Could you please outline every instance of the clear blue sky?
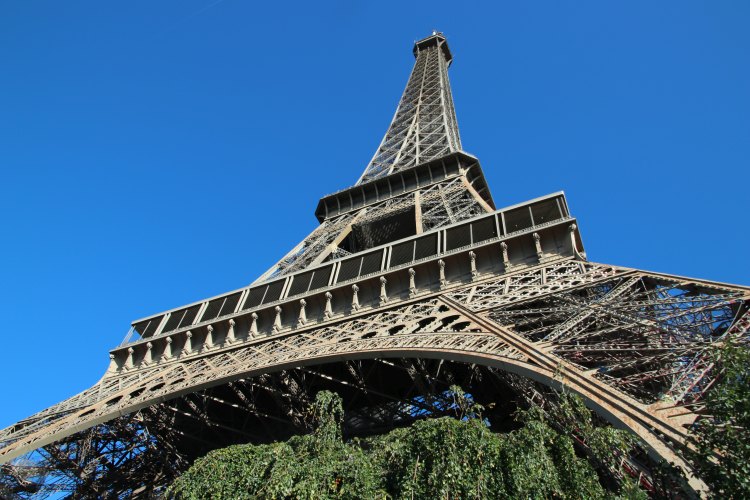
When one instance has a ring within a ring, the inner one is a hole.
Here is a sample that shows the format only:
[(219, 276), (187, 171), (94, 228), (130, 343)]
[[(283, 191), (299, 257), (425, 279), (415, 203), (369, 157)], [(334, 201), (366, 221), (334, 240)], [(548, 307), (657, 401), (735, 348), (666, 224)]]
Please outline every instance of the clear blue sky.
[(746, 1), (516, 2), (243, 2), (239, 0), (7, 1), (0, 3), (0, 212), (2, 216), (0, 255), (0, 310), (3, 316), (0, 428), (95, 384), (107, 365), (109, 349), (121, 342), (131, 320), (248, 284), (316, 226), (313, 212), (319, 197), (355, 183), (386, 130), (412, 65), (411, 43), (437, 29), (445, 32), (455, 56), (451, 77), (464, 149), (480, 158), (498, 207), (565, 189), (591, 260), (750, 285), (748, 214), (750, 210), (750, 3)]

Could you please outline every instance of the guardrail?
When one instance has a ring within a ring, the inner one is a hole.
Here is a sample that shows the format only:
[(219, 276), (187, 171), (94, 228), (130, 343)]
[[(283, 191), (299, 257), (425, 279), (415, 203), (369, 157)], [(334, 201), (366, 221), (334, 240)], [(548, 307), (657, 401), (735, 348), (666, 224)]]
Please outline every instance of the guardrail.
[[(188, 330), (224, 318), (278, 305), (288, 300), (322, 292), (396, 270), (415, 266), (426, 261), (438, 259), (459, 251), (502, 241), (508, 241), (520, 236), (533, 233), (574, 221), (569, 215), (563, 192), (550, 195), (473, 218), (328, 262), (278, 279), (241, 289), (135, 321), (120, 347)], [(507, 252), (504, 258), (511, 266), (513, 260), (521, 261), (543, 251), (539, 242), (533, 242), (537, 251)], [(559, 253), (561, 249), (558, 241), (555, 245), (548, 244), (548, 253)], [(580, 247), (580, 238), (575, 230), (577, 243), (573, 243), (577, 252)]]

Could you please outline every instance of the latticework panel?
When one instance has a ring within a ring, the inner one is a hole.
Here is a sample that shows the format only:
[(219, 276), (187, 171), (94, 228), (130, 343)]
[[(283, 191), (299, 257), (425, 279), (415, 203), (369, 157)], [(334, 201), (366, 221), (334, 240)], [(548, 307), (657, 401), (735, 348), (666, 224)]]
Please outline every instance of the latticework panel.
[(420, 199), (422, 218), (422, 226), (424, 230), (428, 230), (437, 228), (474, 217), (486, 211), (478, 200), (466, 187), (461, 178), (456, 178), (451, 182), (443, 184), (438, 184), (421, 193)]
[(466, 306), (471, 311), (479, 311), (508, 304), (519, 303), (537, 297), (552, 294), (556, 292), (598, 282), (631, 270), (616, 267), (573, 260), (565, 260), (545, 266), (540, 266), (491, 280), (487, 280), (472, 286), (449, 292), (447, 296)]
[(322, 254), (326, 254), (331, 251), (330, 246), (339, 235), (350, 227), (353, 220), (357, 218), (358, 213), (350, 213), (325, 221), (308, 236), (293, 250), (274, 266), (270, 272), (266, 273), (266, 280), (288, 274), (305, 268), (315, 262)]
[[(648, 404), (665, 401), (682, 404), (699, 401), (712, 380), (708, 348), (725, 334), (747, 310), (747, 291), (726, 289), (688, 282), (683, 282), (643, 273), (637, 273), (590, 284), (580, 288), (489, 310), (488, 317), (536, 343), (548, 345), (554, 354), (580, 367), (606, 383)], [(747, 330), (741, 327), (736, 334), (745, 335)]]
[(445, 43), (444, 39), (437, 37), (435, 45), (419, 50), (415, 64), (394, 117), (386, 134), (372, 159), (359, 180), (359, 184), (438, 158), (461, 149), (459, 134), (447, 71), (448, 63), (441, 45)]
[(173, 444), (181, 431), (175, 427), (174, 415), (164, 411), (157, 405), (133, 413), (125, 417), (116, 418), (39, 449), (7, 466), (0, 481), (0, 497), (12, 492), (8, 498), (44, 498), (50, 496), (60, 498), (63, 493), (78, 498), (151, 498), (164, 485), (170, 482), (190, 464)]
[[(327, 258), (342, 258), (350, 253), (336, 246), (333, 244), (339, 242), (351, 231), (354, 224), (362, 226), (368, 225), (377, 229), (377, 223), (393, 215), (415, 209), (415, 193), (408, 193), (385, 200), (358, 211), (342, 215), (325, 221), (269, 271), (264, 276), (265, 281), (295, 272), (321, 262)], [(464, 220), (472, 218), (486, 211), (478, 199), (466, 186), (464, 177), (456, 176), (443, 182), (437, 183), (419, 191), (422, 226), (423, 230), (435, 229)]]

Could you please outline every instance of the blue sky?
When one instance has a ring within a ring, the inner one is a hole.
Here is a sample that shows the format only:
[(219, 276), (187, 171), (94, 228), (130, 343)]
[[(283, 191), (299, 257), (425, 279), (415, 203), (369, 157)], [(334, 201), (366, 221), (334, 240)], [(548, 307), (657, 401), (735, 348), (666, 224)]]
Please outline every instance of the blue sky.
[(750, 285), (747, 226), (750, 147), (750, 2), (658, 2), (544, 1), (522, 2), (242, 2), (238, 0), (112, 1), (11, 1), (0, 2), (0, 212), (2, 216), (0, 255), (0, 308), (4, 321), (0, 428), (91, 386), (106, 369), (109, 349), (121, 342), (131, 320), (246, 285), (316, 227), (313, 213), (319, 197), (355, 183), (385, 132), (413, 64), (411, 43), (437, 29), (445, 32), (455, 57), (450, 73), (464, 149), (480, 158), (498, 207), (565, 189), (591, 260)]

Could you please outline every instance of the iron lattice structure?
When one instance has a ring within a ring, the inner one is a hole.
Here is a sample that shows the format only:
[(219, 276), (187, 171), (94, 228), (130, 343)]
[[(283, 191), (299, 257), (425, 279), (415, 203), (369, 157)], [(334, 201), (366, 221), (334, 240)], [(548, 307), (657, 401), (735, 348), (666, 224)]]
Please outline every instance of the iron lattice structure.
[(416, 62), (391, 124), (378, 149), (359, 180), (359, 184), (436, 159), (461, 149), (460, 139), (447, 70), (453, 59), (444, 37), (437, 35), (416, 43), (414, 47)]
[[(217, 447), (242, 442), (270, 442), (307, 430), (306, 407), (319, 389), (335, 389), (345, 400), (345, 434), (352, 436), (379, 432), (449, 410), (444, 394), (451, 384), (462, 384), (479, 402), (495, 402), (487, 415), (494, 429), (508, 428), (515, 405), (552, 400), (551, 390), (564, 386), (577, 394), (604, 420), (635, 433), (653, 459), (665, 459), (690, 470), (681, 456), (688, 445), (688, 428), (701, 414), (703, 397), (719, 375), (711, 362), (710, 347), (731, 337), (746, 338), (750, 324), (750, 288), (588, 262), (577, 225), (561, 192), (496, 210), (477, 159), (461, 150), (447, 72), (452, 57), (442, 34), (435, 34), (415, 44), (416, 63), (388, 132), (356, 186), (322, 198), (315, 213), (322, 224), (251, 286), (136, 321), (124, 342), (110, 352), (110, 367), (98, 383), (86, 391), (0, 431), (0, 455), (5, 493), (68, 491), (80, 496), (149, 496), (158, 492), (197, 457)], [(42, 491), (28, 478), (47, 475)], [(693, 477), (689, 487), (699, 490), (701, 483)]]

